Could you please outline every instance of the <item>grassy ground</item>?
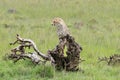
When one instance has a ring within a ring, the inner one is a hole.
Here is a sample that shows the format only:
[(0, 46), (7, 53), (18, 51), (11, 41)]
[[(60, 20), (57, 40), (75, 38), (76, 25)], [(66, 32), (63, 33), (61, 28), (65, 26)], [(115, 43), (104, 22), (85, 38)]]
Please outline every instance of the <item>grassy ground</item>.
[[(119, 11), (120, 4), (119, 0), (58, 0), (5, 0), (0, 0), (0, 55), (1, 53), (0, 60), (0, 80), (119, 80), (120, 78), (120, 67), (118, 66), (109, 66), (105, 64), (107, 63), (97, 63), (97, 58), (101, 56), (109, 56), (116, 53), (120, 55), (120, 9)], [(9, 43), (15, 40), (15, 37), (17, 33), (21, 35), (23, 37), (32, 39), (37, 45), (40, 51), (44, 53), (46, 53), (48, 49), (53, 49), (58, 42), (57, 36), (56, 33), (55, 28), (51, 26), (51, 20), (55, 17), (60, 17), (64, 19), (68, 26), (72, 35), (73, 35), (78, 43), (83, 47), (83, 51), (81, 54), (81, 58), (87, 60), (79, 65), (85, 71), (84, 73), (78, 72), (66, 72), (64, 71), (60, 72), (54, 71), (54, 69), (48, 64), (44, 66), (42, 65), (34, 66), (29, 60), (25, 61), (21, 60), (15, 64), (12, 63), (12, 61), (4, 61), (3, 56), (11, 51), (9, 50), (15, 46), (9, 46)]]

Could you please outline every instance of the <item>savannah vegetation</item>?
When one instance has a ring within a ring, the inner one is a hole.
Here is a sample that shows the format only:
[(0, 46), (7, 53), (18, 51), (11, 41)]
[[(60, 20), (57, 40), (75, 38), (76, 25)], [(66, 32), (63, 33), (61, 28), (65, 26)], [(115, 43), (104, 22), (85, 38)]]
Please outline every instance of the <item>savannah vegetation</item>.
[[(120, 67), (118, 66), (110, 66), (105, 63), (107, 62), (104, 62), (98, 63), (98, 57), (109, 56), (113, 54), (120, 54), (120, 4), (119, 0), (0, 0), (0, 80), (119, 80), (120, 78)], [(13, 62), (4, 58), (5, 54), (9, 54), (10, 53), (10, 49), (14, 47), (15, 46), (11, 46), (8, 44), (16, 39), (16, 37), (15, 39), (16, 34), (20, 34), (23, 38), (28, 38), (33, 40), (36, 44), (38, 48), (41, 52), (46, 54), (49, 49), (53, 49), (58, 42), (58, 38), (56, 32), (56, 28), (52, 26), (51, 25), (51, 20), (55, 17), (61, 17), (65, 21), (68, 26), (70, 30), (70, 32), (77, 42), (83, 47), (83, 51), (81, 53), (81, 58), (86, 60), (79, 65), (84, 71), (84, 73), (80, 72), (69, 72), (63, 71), (61, 72), (57, 71), (52, 67), (51, 66), (49, 62), (45, 65), (36, 65), (38, 66), (33, 65), (31, 61), (29, 60), (21, 60), (14, 64)]]

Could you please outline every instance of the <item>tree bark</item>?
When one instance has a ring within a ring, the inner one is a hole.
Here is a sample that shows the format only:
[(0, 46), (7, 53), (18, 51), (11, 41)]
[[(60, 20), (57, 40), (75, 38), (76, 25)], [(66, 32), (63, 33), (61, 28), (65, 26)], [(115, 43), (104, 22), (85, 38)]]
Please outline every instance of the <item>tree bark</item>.
[[(79, 64), (81, 59), (80, 58), (80, 52), (82, 51), (82, 47), (77, 44), (72, 36), (68, 35), (64, 37), (63, 36), (60, 40), (60, 43), (52, 50), (48, 51), (48, 55), (49, 53), (53, 58), (55, 62), (55, 66), (57, 70), (61, 70), (65, 69), (67, 71), (75, 71), (79, 70)], [(66, 52), (67, 56), (64, 56), (64, 46), (68, 47), (67, 48), (67, 51)], [(66, 39), (66, 43), (64, 43), (65, 41)]]

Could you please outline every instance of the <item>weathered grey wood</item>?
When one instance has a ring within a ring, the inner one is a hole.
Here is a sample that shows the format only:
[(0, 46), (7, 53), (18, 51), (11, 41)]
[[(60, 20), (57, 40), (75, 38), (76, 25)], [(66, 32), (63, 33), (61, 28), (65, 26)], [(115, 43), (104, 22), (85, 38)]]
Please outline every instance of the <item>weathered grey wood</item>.
[[(51, 57), (50, 55), (46, 55), (40, 52), (37, 47), (35, 43), (31, 40), (30, 39), (26, 39), (22, 38), (17, 34), (17, 38), (16, 36), (17, 40), (14, 42), (9, 44), (11, 45), (20, 44), (18, 46), (12, 49), (11, 50), (12, 53), (9, 55), (9, 59), (13, 59), (15, 63), (16, 62), (18, 61), (18, 60), (27, 58), (31, 59), (33, 63), (36, 63), (48, 61), (50, 60), (51, 62), (55, 62), (54, 61)], [(26, 54), (25, 48), (30, 48), (28, 49), (32, 48), (34, 49), (32, 50), (36, 51), (31, 53), (32, 52), (29, 53), (28, 51)], [(39, 58), (41, 58), (45, 61), (43, 61)]]
[(21, 38), (17, 33), (17, 38), (16, 36), (17, 40), (14, 42), (9, 44), (12, 45), (13, 45), (17, 43), (20, 44), (17, 48), (16, 46), (16, 49), (19, 49), (20, 46), (26, 47), (30, 47), (28, 48), (32, 47), (36, 53), (44, 59), (48, 59), (48, 56), (39, 51), (37, 47), (36, 46), (36, 45), (32, 40), (28, 39)]

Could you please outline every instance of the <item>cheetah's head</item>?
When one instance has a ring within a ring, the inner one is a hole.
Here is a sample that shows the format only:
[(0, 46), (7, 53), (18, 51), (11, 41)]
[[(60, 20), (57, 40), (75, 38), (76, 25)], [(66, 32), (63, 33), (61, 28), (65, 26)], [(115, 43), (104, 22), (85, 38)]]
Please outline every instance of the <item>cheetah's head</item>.
[(57, 27), (61, 27), (61, 26), (65, 25), (65, 24), (63, 20), (64, 19), (58, 18), (54, 18), (52, 21), (52, 25)]

